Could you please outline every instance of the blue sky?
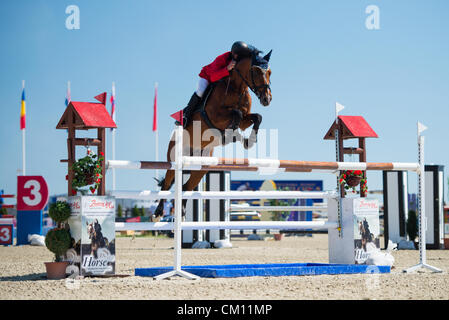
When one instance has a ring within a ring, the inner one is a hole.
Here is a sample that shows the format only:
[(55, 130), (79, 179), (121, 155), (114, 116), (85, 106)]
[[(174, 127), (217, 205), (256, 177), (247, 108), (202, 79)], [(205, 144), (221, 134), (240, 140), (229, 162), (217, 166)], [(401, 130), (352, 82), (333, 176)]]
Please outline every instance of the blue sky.
[[(449, 110), (449, 1), (381, 1), (377, 0), (265, 1), (79, 1), (5, 0), (0, 2), (0, 95), (1, 101), (0, 134), (3, 152), (0, 162), (0, 188), (15, 194), (17, 170), (21, 168), (21, 136), (19, 125), (21, 82), (26, 79), (27, 115), (27, 175), (44, 175), (49, 185), (51, 194), (66, 192), (66, 165), (58, 161), (66, 158), (66, 131), (54, 129), (63, 112), (67, 80), (71, 82), (72, 101), (94, 101), (93, 96), (105, 91), (110, 94), (112, 80), (116, 82), (117, 116), (117, 159), (154, 160), (154, 136), (151, 130), (152, 106), (155, 82), (159, 83), (159, 116), (160, 154), (164, 154), (173, 123), (169, 115), (185, 106), (194, 90), (201, 67), (209, 63), (218, 55), (229, 50), (234, 41), (243, 40), (267, 52), (273, 48), (271, 61), (273, 101), (266, 109), (253, 98), (253, 111), (263, 115), (262, 129), (278, 129), (279, 141), (279, 159), (331, 161), (335, 159), (333, 142), (322, 139), (333, 120), (335, 101), (345, 105), (342, 115), (362, 115), (378, 134), (380, 138), (367, 140), (368, 162), (412, 162), (417, 160), (416, 122), (420, 121), (430, 128), (426, 132), (426, 162), (448, 166), (447, 125)], [(153, 172), (117, 171), (117, 189), (137, 190), (153, 188)], [(260, 177), (253, 173), (234, 173), (234, 179), (323, 179), (326, 190), (335, 188), (335, 177), (321, 174), (284, 174)], [(70, 4), (80, 8), (80, 30), (68, 30), (64, 24), (68, 16), (65, 11)], [(368, 5), (378, 5), (380, 16), (380, 30), (368, 30), (364, 22), (370, 15), (364, 12)], [(381, 173), (369, 172), (368, 185), (370, 189), (381, 189)], [(415, 174), (410, 174), (410, 191), (416, 190)], [(85, 155), (83, 148), (78, 148), (77, 155)], [(111, 186), (111, 178), (108, 172), (107, 188)], [(110, 151), (110, 136), (108, 131), (108, 147)]]

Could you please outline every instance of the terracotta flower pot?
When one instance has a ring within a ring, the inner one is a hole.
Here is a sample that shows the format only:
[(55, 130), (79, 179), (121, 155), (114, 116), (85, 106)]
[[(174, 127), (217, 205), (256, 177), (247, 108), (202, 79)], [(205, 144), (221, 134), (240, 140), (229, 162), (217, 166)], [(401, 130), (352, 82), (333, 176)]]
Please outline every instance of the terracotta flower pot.
[(449, 238), (444, 238), (444, 247), (445, 249), (449, 249)]
[(66, 269), (68, 265), (69, 261), (64, 261), (62, 262), (45, 262), (46, 269), (47, 273), (47, 277), (48, 279), (57, 280), (66, 278)]
[(283, 235), (284, 234), (274, 234), (274, 237), (275, 241), (280, 241), (282, 239)]
[(355, 176), (351, 176), (347, 178), (346, 177), (346, 182), (350, 187), (354, 187), (360, 184), (362, 178), (360, 177)]

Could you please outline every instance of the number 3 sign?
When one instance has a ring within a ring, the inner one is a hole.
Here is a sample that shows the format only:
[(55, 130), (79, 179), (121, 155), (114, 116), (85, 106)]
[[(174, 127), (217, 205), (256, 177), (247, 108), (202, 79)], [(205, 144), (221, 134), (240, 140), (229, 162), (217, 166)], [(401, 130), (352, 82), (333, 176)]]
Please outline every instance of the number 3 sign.
[(48, 188), (46, 182), (42, 176), (18, 176), (17, 193), (17, 210), (28, 211), (35, 211), (42, 210), (46, 205), (48, 201), (49, 195)]

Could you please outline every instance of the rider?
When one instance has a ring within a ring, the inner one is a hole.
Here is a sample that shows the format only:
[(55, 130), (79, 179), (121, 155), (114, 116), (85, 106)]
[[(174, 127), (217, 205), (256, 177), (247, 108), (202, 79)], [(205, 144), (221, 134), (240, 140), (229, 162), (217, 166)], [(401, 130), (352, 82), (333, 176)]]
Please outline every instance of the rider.
[(219, 56), (211, 63), (203, 67), (199, 75), (198, 87), (190, 99), (187, 106), (183, 110), (183, 127), (186, 128), (193, 114), (196, 110), (200, 103), (203, 95), (209, 84), (217, 81), (229, 75), (229, 72), (234, 68), (237, 61), (242, 58), (250, 56), (254, 49), (255, 48), (242, 41), (237, 41), (232, 46), (231, 51), (225, 53)]

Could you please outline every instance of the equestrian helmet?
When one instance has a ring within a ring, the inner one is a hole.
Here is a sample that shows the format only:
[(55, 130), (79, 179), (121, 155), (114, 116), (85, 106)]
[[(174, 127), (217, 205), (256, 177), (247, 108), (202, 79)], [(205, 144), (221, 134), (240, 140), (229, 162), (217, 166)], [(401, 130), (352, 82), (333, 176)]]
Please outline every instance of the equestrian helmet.
[(251, 49), (245, 42), (241, 41), (237, 41), (232, 45), (231, 52), (232, 54), (236, 54), (240, 60), (240, 58), (241, 58), (250, 56), (251, 52)]

